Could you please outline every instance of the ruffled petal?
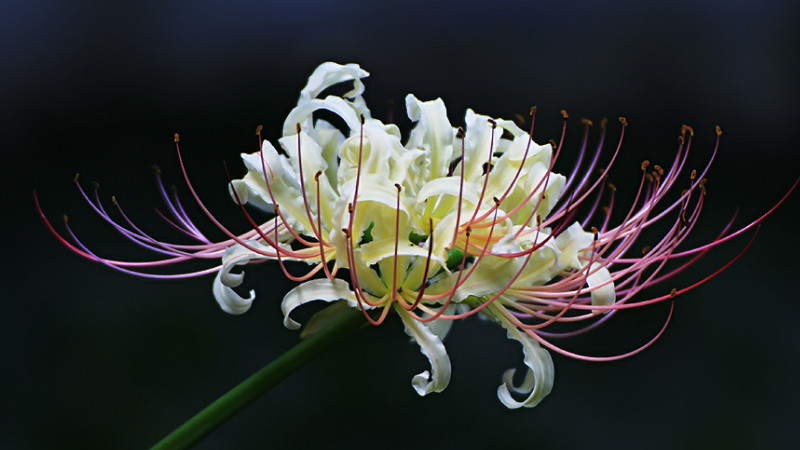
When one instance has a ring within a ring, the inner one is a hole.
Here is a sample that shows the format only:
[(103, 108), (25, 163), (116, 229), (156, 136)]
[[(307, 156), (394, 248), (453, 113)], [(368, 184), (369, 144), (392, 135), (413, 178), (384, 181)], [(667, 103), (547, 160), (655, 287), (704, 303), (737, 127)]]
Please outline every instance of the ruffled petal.
[[(587, 283), (590, 288), (593, 288), (591, 292), (591, 301), (593, 305), (601, 305), (605, 306), (613, 304), (616, 300), (614, 281), (610, 281), (611, 277), (609, 270), (603, 265), (599, 263), (592, 263), (590, 270), (590, 274), (587, 278)], [(593, 310), (594, 313), (602, 310)], [(611, 310), (603, 310), (607, 313)]]
[[(512, 379), (516, 370), (511, 368), (503, 374), (503, 383), (498, 388), (498, 398), (508, 409), (516, 409), (522, 407), (534, 407), (545, 397), (549, 394), (552, 388), (554, 379), (554, 366), (550, 354), (540, 346), (537, 341), (511, 324), (501, 321), (501, 325), (507, 329), (507, 336), (521, 343), (523, 347), (524, 363), (529, 369), (522, 384), (518, 386), (513, 386)], [(515, 394), (528, 395), (524, 401), (516, 401), (511, 394), (512, 390)]]
[(445, 104), (440, 98), (432, 101), (422, 102), (410, 93), (406, 98), (406, 105), (408, 116), (416, 124), (409, 137), (407, 148), (423, 148), (425, 157), (424, 175), (423, 179), (427, 181), (446, 176), (452, 156), (454, 135), (453, 129), (448, 119)]
[[(222, 259), (222, 267), (216, 275), (213, 285), (213, 293), (221, 309), (227, 313), (235, 315), (242, 314), (249, 310), (255, 297), (255, 290), (250, 290), (249, 297), (245, 298), (237, 294), (232, 288), (238, 287), (243, 281), (244, 277), (244, 273), (232, 273), (231, 271), (235, 266), (246, 265), (251, 259), (262, 259), (265, 257), (241, 245), (237, 244), (228, 248), (225, 252)], [(247, 243), (255, 246), (259, 246), (259, 244), (252, 242)]]
[[(339, 279), (329, 279), (325, 278), (308, 281), (296, 287), (287, 293), (281, 304), (281, 308), (284, 315), (284, 324), (287, 329), (298, 329), (302, 325), (290, 318), (291, 312), (296, 308), (304, 304), (314, 301), (318, 301), (333, 302), (339, 300), (345, 300), (352, 307), (359, 307), (354, 293), (350, 288), (347, 282)], [(364, 306), (369, 309), (369, 304)]]
[(417, 321), (411, 317), (401, 307), (395, 307), (404, 324), (405, 331), (420, 347), (421, 352), (427, 357), (431, 365), (431, 371), (426, 370), (412, 378), (412, 386), (421, 397), (433, 392), (442, 392), (449, 383), (451, 371), (450, 361), (445, 348), (440, 338), (425, 324)]

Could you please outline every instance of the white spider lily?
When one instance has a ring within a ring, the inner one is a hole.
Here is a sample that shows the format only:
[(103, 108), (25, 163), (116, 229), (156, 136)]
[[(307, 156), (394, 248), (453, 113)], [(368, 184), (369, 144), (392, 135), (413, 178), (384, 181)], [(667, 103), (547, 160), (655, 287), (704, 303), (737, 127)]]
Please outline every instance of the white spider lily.
[[(187, 216), (176, 195), (169, 196), (158, 178), (170, 218), (163, 217), (199, 243), (175, 244), (155, 240), (130, 221), (115, 200), (123, 221), (114, 221), (97, 196), (93, 199), (75, 182), (93, 209), (128, 239), (164, 256), (152, 262), (111, 261), (92, 252), (66, 227), (73, 244), (54, 231), (42, 212), (42, 218), (59, 239), (78, 254), (127, 273), (154, 278), (180, 278), (216, 273), (213, 292), (221, 308), (232, 315), (247, 312), (256, 296), (254, 291), (244, 298), (233, 290), (243, 282), (244, 273), (231, 271), (234, 267), (265, 260), (277, 260), (287, 277), (300, 283), (283, 298), (284, 325), (292, 330), (302, 326), (290, 317), (294, 309), (313, 301), (335, 302), (362, 310), (367, 321), (378, 326), (393, 312), (400, 316), (406, 331), (429, 360), (431, 368), (413, 377), (412, 384), (419, 396), (442, 391), (448, 384), (452, 369), (442, 341), (454, 320), (480, 313), (506, 329), (508, 337), (522, 344), (527, 373), (519, 387), (513, 384), (514, 369), (505, 373), (497, 396), (507, 408), (534, 407), (551, 391), (554, 375), (553, 362), (546, 348), (579, 359), (600, 361), (624, 358), (647, 348), (664, 331), (664, 327), (647, 343), (620, 355), (598, 357), (575, 354), (553, 344), (550, 339), (580, 334), (605, 322), (619, 310), (670, 300), (716, 275), (721, 269), (695, 284), (646, 299), (631, 301), (641, 290), (670, 278), (711, 248), (745, 232), (764, 219), (777, 205), (757, 220), (732, 233), (727, 226), (711, 243), (688, 250), (676, 250), (696, 223), (705, 198), (705, 172), (692, 171), (686, 191), (668, 201), (663, 201), (686, 163), (693, 131), (684, 126), (678, 151), (667, 169), (643, 163), (639, 193), (622, 223), (611, 224), (615, 188), (604, 183), (608, 169), (596, 169), (607, 126), (604, 120), (597, 152), (583, 165), (590, 122), (584, 120), (585, 132), (577, 163), (568, 178), (552, 171), (562, 145), (535, 144), (530, 135), (511, 121), (489, 118), (467, 109), (463, 129), (451, 126), (443, 100), (422, 101), (411, 95), (406, 96), (406, 112), (415, 125), (404, 145), (399, 128), (372, 118), (363, 98), (365, 72), (358, 65), (327, 62), (317, 67), (285, 122), (278, 149), (265, 139), (259, 152), (241, 155), (248, 173), (228, 186), (235, 201), (275, 214), (269, 221), (257, 225), (243, 209), (254, 228), (241, 235), (230, 232), (206, 209), (189, 183), (190, 191), (204, 212), (230, 238), (219, 243), (208, 240)], [(643, 229), (671, 215), (672, 225), (657, 243), (632, 257), (629, 251)], [(141, 270), (191, 259), (222, 260), (221, 264), (195, 272), (164, 275)], [(283, 261), (305, 261), (312, 268), (301, 276), (289, 274)], [(353, 83), (346, 95), (320, 97), (321, 92), (338, 83)], [(343, 130), (314, 115), (322, 109), (342, 118)], [(553, 332), (545, 329), (554, 322), (576, 326), (571, 331)], [(613, 164), (620, 147), (626, 121), (620, 118), (623, 125), (618, 144), (607, 166)], [(672, 260), (693, 256), (678, 268), (665, 269)], [(602, 199), (609, 205), (598, 209)]]

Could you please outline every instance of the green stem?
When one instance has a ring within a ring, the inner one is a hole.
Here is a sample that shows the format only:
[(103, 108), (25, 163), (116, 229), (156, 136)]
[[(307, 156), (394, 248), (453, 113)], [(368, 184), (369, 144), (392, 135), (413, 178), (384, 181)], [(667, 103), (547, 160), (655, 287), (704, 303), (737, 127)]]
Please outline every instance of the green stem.
[(248, 378), (201, 411), (155, 445), (152, 449), (183, 449), (191, 447), (277, 384), (302, 367), (314, 357), (340, 338), (364, 324), (365, 320), (360, 310), (348, 309), (338, 317), (330, 321), (328, 325), (313, 334)]

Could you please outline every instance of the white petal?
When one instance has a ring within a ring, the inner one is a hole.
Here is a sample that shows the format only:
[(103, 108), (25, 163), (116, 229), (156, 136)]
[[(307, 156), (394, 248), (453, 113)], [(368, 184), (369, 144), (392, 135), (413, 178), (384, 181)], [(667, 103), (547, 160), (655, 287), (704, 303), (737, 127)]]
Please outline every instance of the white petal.
[[(507, 336), (521, 343), (523, 347), (524, 362), (528, 369), (525, 379), (520, 386), (513, 386), (512, 379), (516, 369), (510, 369), (503, 374), (503, 383), (498, 388), (498, 398), (507, 408), (514, 409), (522, 407), (534, 407), (545, 397), (549, 394), (552, 388), (554, 379), (554, 366), (549, 353), (539, 345), (537, 341), (514, 326), (501, 321), (500, 323), (507, 329)], [(516, 401), (511, 395), (511, 391), (528, 396), (524, 401)]]
[[(221, 309), (227, 313), (237, 315), (242, 314), (249, 310), (255, 297), (255, 293), (251, 289), (248, 299), (240, 296), (231, 288), (238, 287), (243, 281), (244, 273), (231, 273), (231, 269), (239, 265), (246, 265), (251, 259), (261, 259), (265, 257), (238, 244), (228, 248), (225, 253), (222, 259), (222, 267), (215, 278), (213, 285), (213, 293)], [(260, 246), (254, 242), (248, 242), (254, 246)]]
[(451, 371), (450, 361), (441, 339), (424, 324), (419, 322), (412, 318), (400, 307), (395, 307), (404, 324), (406, 333), (417, 342), (421, 351), (428, 359), (431, 365), (431, 372), (426, 370), (412, 378), (412, 386), (421, 397), (433, 392), (442, 392), (449, 383)]
[(406, 105), (408, 116), (413, 122), (417, 122), (409, 137), (407, 147), (412, 148), (422, 148), (425, 152), (424, 180), (431, 180), (446, 176), (453, 153), (453, 146), (454, 134), (452, 126), (448, 120), (445, 105), (441, 98), (431, 101), (422, 102), (410, 93), (406, 98)]
[[(329, 279), (325, 278), (308, 281), (296, 287), (287, 293), (281, 304), (281, 308), (284, 315), (284, 324), (287, 329), (298, 329), (302, 325), (290, 318), (291, 312), (297, 307), (310, 302), (318, 300), (328, 302), (333, 302), (339, 300), (346, 300), (351, 307), (357, 308), (358, 304), (356, 300), (355, 295), (346, 281), (338, 279)], [(369, 310), (369, 305), (363, 305)]]
[(329, 87), (342, 82), (350, 81), (354, 81), (354, 89), (343, 96), (347, 98), (352, 98), (361, 95), (364, 89), (364, 85), (359, 79), (368, 77), (369, 73), (360, 68), (358, 64), (350, 64), (342, 65), (332, 62), (326, 62), (319, 65), (309, 78), (307, 84), (301, 92), (299, 102), (303, 102), (317, 97), (321, 92)]
[[(605, 285), (594, 289), (591, 292), (592, 305), (611, 305), (616, 301), (615, 288), (613, 281)], [(598, 263), (592, 263), (590, 270), (590, 274), (587, 278), (587, 284), (591, 287), (599, 285), (611, 279), (610, 271), (604, 266)], [(605, 310), (606, 313), (611, 311), (609, 310)], [(596, 312), (600, 310), (592, 310)]]

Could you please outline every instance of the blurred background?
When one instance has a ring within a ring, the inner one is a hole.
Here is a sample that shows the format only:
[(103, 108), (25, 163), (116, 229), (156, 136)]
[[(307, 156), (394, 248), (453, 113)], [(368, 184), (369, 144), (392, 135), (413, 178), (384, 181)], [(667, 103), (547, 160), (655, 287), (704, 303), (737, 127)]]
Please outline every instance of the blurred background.
[[(247, 315), (231, 316), (220, 311), (211, 294), (211, 277), (171, 283), (131, 278), (71, 254), (50, 235), (37, 217), (30, 194), (36, 188), (46, 214), (60, 230), (62, 213), (91, 248), (108, 257), (139, 258), (146, 256), (116, 235), (83, 204), (71, 181), (78, 171), (85, 186), (98, 181), (104, 202), (115, 194), (131, 217), (158, 236), (174, 237), (151, 209), (160, 204), (150, 168), (155, 163), (191, 206), (177, 165), (171, 136), (179, 131), (187, 167), (202, 198), (233, 230), (248, 228), (227, 194), (223, 160), (237, 177), (243, 174), (238, 154), (257, 150), (254, 128), (263, 123), (265, 138), (275, 141), (309, 74), (321, 61), (356, 62), (370, 72), (365, 96), (376, 118), (394, 117), (407, 133), (403, 97), (410, 92), (422, 99), (444, 98), (452, 124), (461, 125), (465, 108), (507, 119), (538, 105), (536, 140), (558, 139), (562, 107), (572, 115), (559, 170), (568, 171), (582, 134), (578, 119), (626, 116), (630, 122), (621, 156), (611, 176), (622, 198), (634, 194), (643, 158), (666, 165), (675, 150), (682, 123), (693, 125), (696, 134), (692, 165), (700, 168), (713, 150), (715, 124), (723, 128), (721, 151), (709, 175), (707, 204), (692, 242), (711, 240), (739, 206), (739, 224), (746, 224), (770, 208), (798, 177), (797, 109), (800, 96), (800, 6), (796, 1), (552, 2), (421, 2), (227, 1), (98, 3), (5, 0), (0, 7), (0, 139), (5, 173), (1, 181), (6, 255), (0, 321), (4, 417), (0, 425), (0, 448), (143, 448), (151, 445), (233, 386), (297, 343), (298, 333), (284, 330), (278, 302), (291, 286), (273, 263), (247, 269), (246, 285), (260, 295)], [(410, 386), (411, 377), (428, 366), (397, 320), (351, 335), (212, 434), (197, 448), (400, 448), (404, 447), (515, 448), (791, 448), (800, 438), (796, 424), (800, 387), (797, 276), (797, 217), (800, 193), (795, 193), (764, 225), (749, 252), (721, 276), (677, 299), (673, 320), (663, 337), (647, 351), (621, 362), (594, 364), (555, 355), (556, 381), (552, 394), (535, 409), (508, 411), (495, 398), (504, 370), (522, 366), (522, 348), (495, 325), (473, 318), (456, 324), (446, 342), (453, 368), (452, 384), (442, 393), (419, 399)], [(563, 346), (597, 355), (619, 354), (643, 344), (661, 327), (668, 308), (666, 304), (619, 315), (613, 323)], [(732, 258), (748, 241), (745, 237), (723, 247), (657, 293), (695, 282)], [(194, 207), (189, 210), (208, 233), (220, 236)], [(611, 120), (610, 137), (618, 137), (619, 123)]]

